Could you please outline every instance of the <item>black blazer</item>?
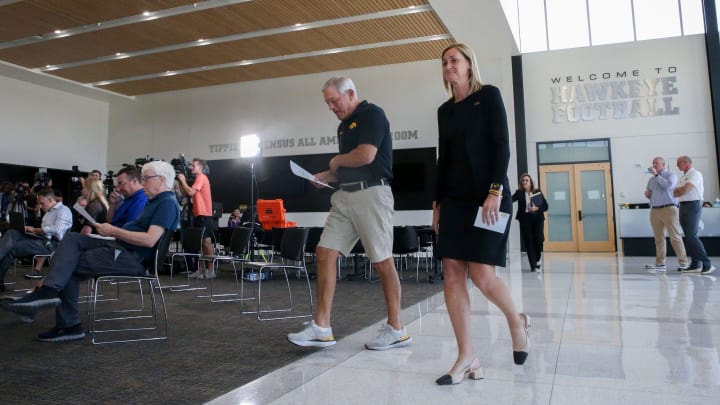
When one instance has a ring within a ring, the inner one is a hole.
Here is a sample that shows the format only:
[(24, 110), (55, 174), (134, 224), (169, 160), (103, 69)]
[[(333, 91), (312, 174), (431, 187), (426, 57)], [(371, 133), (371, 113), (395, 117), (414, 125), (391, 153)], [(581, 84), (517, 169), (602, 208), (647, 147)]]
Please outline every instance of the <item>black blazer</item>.
[[(542, 204), (539, 206), (540, 210), (536, 212), (526, 212), (526, 204), (525, 191), (518, 189), (512, 196), (512, 201), (518, 201), (518, 208), (515, 219), (520, 220), (544, 220), (544, 214), (548, 209), (548, 204), (543, 194), (541, 192), (539, 196), (542, 200)], [(540, 190), (535, 190), (534, 193), (540, 192)]]

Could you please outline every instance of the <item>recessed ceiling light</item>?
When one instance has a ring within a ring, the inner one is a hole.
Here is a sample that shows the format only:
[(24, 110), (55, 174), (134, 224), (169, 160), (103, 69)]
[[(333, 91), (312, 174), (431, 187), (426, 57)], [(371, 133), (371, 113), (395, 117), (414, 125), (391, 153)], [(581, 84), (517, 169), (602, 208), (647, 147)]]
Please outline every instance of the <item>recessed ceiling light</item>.
[(149, 11), (144, 11), (142, 14), (142, 15), (147, 17), (148, 16), (151, 14)]
[(53, 32), (56, 34), (61, 34), (63, 31), (59, 29), (57, 29)]

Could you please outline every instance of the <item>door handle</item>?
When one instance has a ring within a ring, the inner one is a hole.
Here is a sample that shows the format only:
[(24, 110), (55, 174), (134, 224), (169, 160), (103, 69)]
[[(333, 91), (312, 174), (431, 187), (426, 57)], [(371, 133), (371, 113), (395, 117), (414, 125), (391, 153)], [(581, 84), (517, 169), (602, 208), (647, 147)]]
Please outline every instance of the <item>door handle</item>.
[(578, 221), (582, 221), (583, 217), (582, 212), (582, 210), (578, 210)]

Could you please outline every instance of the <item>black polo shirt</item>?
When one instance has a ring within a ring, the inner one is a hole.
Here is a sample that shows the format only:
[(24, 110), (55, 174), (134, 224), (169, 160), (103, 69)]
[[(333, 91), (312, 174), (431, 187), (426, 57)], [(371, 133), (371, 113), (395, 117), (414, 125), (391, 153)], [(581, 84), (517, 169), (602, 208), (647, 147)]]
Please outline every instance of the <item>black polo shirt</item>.
[(348, 183), (362, 181), (376, 180), (382, 178), (392, 180), (392, 138), (388, 119), (381, 108), (364, 100), (358, 105), (353, 113), (339, 124), (337, 132), (340, 154), (348, 153), (361, 144), (369, 144), (377, 147), (377, 153), (372, 163), (356, 168), (342, 167), (338, 169), (338, 178), (340, 183)]

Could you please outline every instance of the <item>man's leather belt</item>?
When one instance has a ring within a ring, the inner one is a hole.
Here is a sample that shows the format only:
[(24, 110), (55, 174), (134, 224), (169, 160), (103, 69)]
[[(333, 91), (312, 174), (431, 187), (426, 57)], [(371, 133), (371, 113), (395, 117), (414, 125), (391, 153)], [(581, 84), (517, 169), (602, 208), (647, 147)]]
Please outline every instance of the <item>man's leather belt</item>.
[(385, 185), (390, 185), (390, 181), (386, 178), (377, 179), (373, 180), (363, 181), (348, 183), (344, 183), (340, 184), (341, 190), (348, 192), (353, 192), (376, 186)]
[(657, 209), (673, 206), (677, 207), (677, 205), (675, 204), (668, 204), (664, 205), (651, 207), (654, 209)]
[(683, 205), (694, 204), (698, 204), (701, 202), (698, 200), (694, 200), (690, 201), (682, 201), (678, 204)]

